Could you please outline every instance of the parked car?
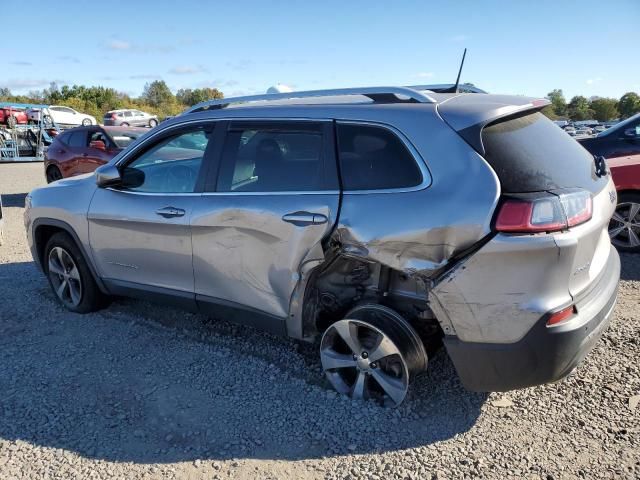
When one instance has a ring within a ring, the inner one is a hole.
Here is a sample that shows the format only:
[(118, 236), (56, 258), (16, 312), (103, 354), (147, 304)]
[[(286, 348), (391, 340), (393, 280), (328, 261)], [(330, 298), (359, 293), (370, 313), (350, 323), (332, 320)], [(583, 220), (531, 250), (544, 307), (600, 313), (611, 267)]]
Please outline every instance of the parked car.
[(38, 122), (41, 114), (44, 114), (44, 119), (45, 123), (50, 123), (52, 119), (56, 125), (64, 127), (98, 125), (95, 117), (77, 111), (69, 107), (52, 105), (42, 110), (34, 108), (31, 111), (30, 119), (35, 122)]
[(68, 177), (93, 172), (97, 167), (106, 163), (141, 135), (148, 131), (143, 129), (130, 127), (110, 127), (92, 126), (73, 128), (55, 136), (45, 155), (44, 168), (46, 180), (50, 183)]
[(129, 126), (150, 127), (152, 128), (158, 125), (158, 117), (139, 110), (129, 109), (123, 109), (121, 110), (113, 110), (105, 113), (103, 120), (104, 125), (123, 126)]
[(606, 158), (623, 157), (640, 154), (640, 113), (639, 113), (611, 127), (592, 138), (579, 139), (581, 145), (594, 155), (598, 156), (602, 156)]
[(620, 251), (640, 252), (640, 154), (623, 157), (614, 157), (607, 160), (618, 194), (616, 210), (609, 224), (609, 233), (612, 242)]
[(278, 94), (210, 101), (158, 126), (92, 175), (63, 180), (31, 191), (26, 200), (25, 225), (33, 257), (43, 270), (57, 299), (69, 310), (84, 313), (104, 307), (110, 295), (126, 295), (167, 302), (307, 341), (319, 340), (319, 360), (330, 383), (341, 393), (394, 406), (403, 401), (413, 377), (427, 368), (428, 353), (442, 341), (464, 385), (473, 390), (502, 391), (554, 381), (569, 374), (593, 346), (607, 326), (616, 298), (621, 262), (606, 233), (615, 205), (615, 187), (607, 169), (539, 112), (549, 101), (518, 96), (439, 94), (396, 86)]
[(14, 127), (18, 124), (26, 124), (28, 120), (26, 113), (24, 109), (10, 106), (6, 107), (0, 107), (0, 123), (5, 124), (10, 128)]

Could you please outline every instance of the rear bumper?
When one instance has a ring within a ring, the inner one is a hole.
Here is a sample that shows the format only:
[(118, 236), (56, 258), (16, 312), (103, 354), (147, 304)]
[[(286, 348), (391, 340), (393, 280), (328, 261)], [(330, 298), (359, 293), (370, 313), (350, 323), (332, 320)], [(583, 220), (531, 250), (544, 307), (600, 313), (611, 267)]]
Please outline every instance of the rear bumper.
[(445, 337), (444, 343), (464, 386), (469, 390), (480, 391), (504, 391), (553, 382), (567, 376), (584, 358), (593, 347), (608, 325), (610, 317), (616, 302), (618, 285), (620, 274), (620, 260), (617, 252), (612, 246), (608, 260), (600, 279), (576, 303), (577, 314), (569, 321), (550, 327), (546, 327), (546, 318), (541, 318), (522, 339), (515, 343), (505, 344), (478, 343), (461, 341), (456, 337)]

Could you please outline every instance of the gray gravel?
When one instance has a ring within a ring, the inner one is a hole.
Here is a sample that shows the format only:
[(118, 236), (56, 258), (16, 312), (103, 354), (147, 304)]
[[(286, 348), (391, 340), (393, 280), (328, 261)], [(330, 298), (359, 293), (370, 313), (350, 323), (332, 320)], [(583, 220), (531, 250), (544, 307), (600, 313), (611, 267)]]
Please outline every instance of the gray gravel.
[(200, 316), (132, 300), (117, 300), (107, 310), (85, 316), (66, 312), (55, 301), (42, 274), (35, 267), (28, 252), (22, 220), (23, 194), (43, 182), (42, 164), (0, 164), (0, 188), (5, 206), (5, 240), (0, 256), (0, 479), (140, 478), (218, 479), (323, 478), (411, 479), (436, 478), (640, 478), (640, 263), (640, 256), (622, 255), (623, 277), (615, 318), (601, 342), (571, 377), (556, 384), (502, 394), (477, 394), (464, 391), (447, 356), (442, 351), (431, 359), (429, 371), (418, 380), (404, 404), (394, 411), (369, 403), (354, 402), (333, 393), (323, 379), (314, 347)]

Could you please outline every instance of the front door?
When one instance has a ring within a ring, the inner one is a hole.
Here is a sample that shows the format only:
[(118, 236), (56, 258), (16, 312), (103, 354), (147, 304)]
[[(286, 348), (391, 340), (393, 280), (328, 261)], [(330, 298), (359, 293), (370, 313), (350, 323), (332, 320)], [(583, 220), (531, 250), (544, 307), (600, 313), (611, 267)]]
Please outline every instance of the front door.
[[(321, 241), (329, 235), (336, 220), (339, 203), (339, 190), (334, 153), (331, 122), (284, 121), (280, 122), (245, 122), (235, 121), (228, 124), (220, 161), (218, 177), (197, 202), (191, 219), (194, 256), (195, 291), (200, 308), (207, 312), (284, 334), (292, 294), (298, 282), (301, 264), (309, 254), (322, 254)], [(252, 314), (240, 313), (249, 310)]]
[(160, 139), (153, 138), (137, 147), (120, 168), (125, 184), (122, 188), (99, 188), (93, 198), (89, 212), (89, 231), (91, 248), (98, 270), (110, 289), (117, 293), (121, 289), (131, 289), (180, 298), (195, 306), (193, 298), (194, 287), (190, 222), (196, 193), (213, 123), (176, 128), (160, 134)]

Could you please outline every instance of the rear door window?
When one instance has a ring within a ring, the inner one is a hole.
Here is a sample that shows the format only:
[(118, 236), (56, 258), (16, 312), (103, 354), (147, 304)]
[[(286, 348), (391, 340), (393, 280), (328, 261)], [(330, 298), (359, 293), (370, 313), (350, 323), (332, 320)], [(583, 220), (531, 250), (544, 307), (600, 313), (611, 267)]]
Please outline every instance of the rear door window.
[(326, 140), (327, 125), (311, 122), (263, 122), (256, 124), (240, 122), (232, 122), (225, 141), (216, 191), (229, 192), (271, 192), (316, 191), (337, 188), (337, 184), (331, 185), (325, 174)]
[(423, 177), (414, 157), (397, 135), (387, 128), (372, 125), (344, 124), (338, 123), (337, 128), (337, 134), (340, 166), (343, 185), (343, 189), (347, 191), (406, 188), (418, 186), (422, 183)]
[(582, 188), (598, 193), (608, 181), (606, 177), (599, 178), (595, 174), (595, 165), (593, 156), (576, 141), (555, 125), (541, 113), (537, 112), (506, 119), (485, 127), (482, 134), (482, 138), (485, 150), (485, 158), (495, 171), (500, 181), (504, 193), (520, 193), (553, 190), (567, 188)]

